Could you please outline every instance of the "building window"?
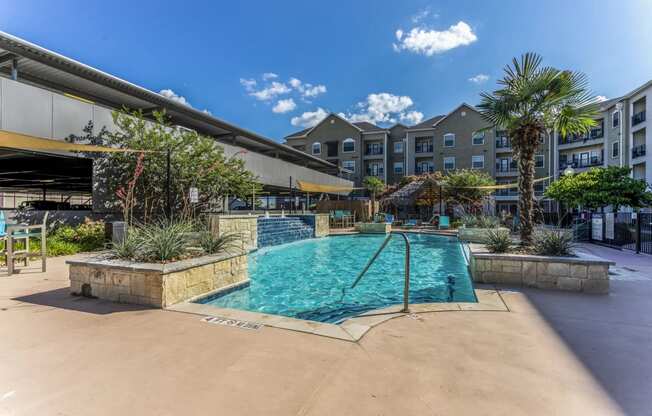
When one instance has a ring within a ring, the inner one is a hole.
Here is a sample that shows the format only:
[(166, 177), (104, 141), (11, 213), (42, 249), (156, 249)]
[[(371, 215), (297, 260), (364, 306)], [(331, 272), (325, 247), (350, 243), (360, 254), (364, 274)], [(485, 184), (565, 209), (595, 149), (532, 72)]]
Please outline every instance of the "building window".
[(416, 173), (419, 174), (431, 173), (434, 172), (434, 165), (433, 161), (429, 160), (426, 160), (422, 161), (418, 161), (416, 165)]
[(433, 138), (431, 137), (416, 137), (415, 140), (415, 153), (432, 153), (433, 151)]
[(365, 155), (382, 155), (384, 150), (383, 144), (381, 143), (366, 143)]
[(447, 170), (454, 170), (455, 168), (455, 157), (445, 157), (444, 160), (444, 169)]
[(473, 133), (472, 138), (472, 144), (475, 145), (484, 145), (485, 141), (485, 132), (483, 131), (479, 131), (481, 132), (477, 132)]
[(403, 162), (394, 162), (394, 173), (397, 175), (402, 175), (404, 167)]
[(448, 133), (444, 135), (444, 141), (443, 146), (446, 147), (454, 147), (455, 145), (455, 134), (449, 133)]
[(484, 167), (484, 155), (475, 155), (473, 156), (472, 157), (472, 168), (475, 169), (483, 169)]
[(380, 177), (378, 176), (383, 176), (384, 171), (384, 167), (382, 163), (370, 163), (367, 167), (367, 175), (370, 176), (375, 176)]
[(346, 138), (342, 143), (342, 151), (343, 153), (347, 153), (354, 152), (355, 150), (355, 141), (351, 138)]
[(620, 115), (619, 111), (614, 111), (612, 114), (612, 127), (614, 128), (619, 126), (619, 119)]
[(543, 168), (544, 166), (545, 161), (544, 160), (544, 155), (535, 155), (535, 168)]
[(342, 168), (343, 168), (352, 172), (355, 172), (355, 160), (343, 160), (342, 163)]
[(312, 144), (312, 153), (313, 155), (317, 155), (321, 154), (321, 143), (317, 142), (316, 142)]
[(619, 156), (620, 150), (619, 145), (621, 144), (617, 141), (612, 143), (611, 154), (612, 158), (618, 158)]
[(394, 153), (403, 153), (403, 151), (404, 143), (401, 141), (397, 141), (399, 142), (394, 142)]

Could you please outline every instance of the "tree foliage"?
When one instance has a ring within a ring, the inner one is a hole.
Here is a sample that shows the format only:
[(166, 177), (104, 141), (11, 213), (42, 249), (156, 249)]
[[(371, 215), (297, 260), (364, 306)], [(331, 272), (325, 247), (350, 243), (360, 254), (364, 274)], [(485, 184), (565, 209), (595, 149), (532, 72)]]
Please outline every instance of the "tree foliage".
[(492, 93), (482, 93), (479, 108), (483, 116), (494, 125), (506, 130), (511, 140), (514, 156), (518, 163), (519, 175), (519, 212), (521, 228), (521, 239), (524, 244), (531, 244), (534, 221), (535, 206), (534, 189), (534, 165), (535, 153), (540, 140), (551, 131), (557, 131), (563, 136), (571, 134), (585, 134), (595, 123), (594, 119), (597, 109), (596, 101), (589, 91), (587, 78), (583, 73), (543, 66), (541, 57), (534, 53), (525, 53), (520, 59), (514, 58), (511, 65), (505, 66), (504, 77), (498, 81), (500, 88)]
[(637, 208), (652, 204), (652, 194), (648, 190), (648, 186), (645, 181), (634, 179), (630, 177), (631, 168), (611, 166), (606, 168), (593, 168), (587, 171), (573, 175), (564, 176), (550, 185), (545, 192), (546, 197), (562, 202), (571, 207), (580, 206), (591, 209), (595, 209), (611, 205), (616, 210), (622, 206), (627, 206)]
[[(167, 151), (170, 150), (171, 180), (171, 203), (173, 214), (188, 213), (191, 208), (189, 200), (189, 189), (194, 186), (199, 192), (199, 202), (194, 208), (200, 209), (219, 202), (223, 196), (247, 197), (260, 188), (253, 173), (245, 169), (244, 162), (237, 154), (227, 157), (222, 147), (212, 138), (201, 135), (191, 130), (169, 125), (163, 112), (155, 112), (152, 120), (146, 119), (141, 112), (114, 112), (113, 116), (116, 132), (101, 131), (97, 136), (92, 135), (92, 126), (86, 128), (84, 137), (69, 137), (70, 141), (83, 140), (99, 145), (142, 150), (144, 153), (115, 153), (95, 155), (96, 182), (94, 186), (105, 193), (104, 209), (114, 209), (121, 205), (117, 196), (128, 191), (129, 186), (133, 186), (133, 210), (145, 221), (163, 216), (166, 208), (166, 179)], [(135, 173), (140, 173), (134, 181)]]
[(482, 208), (483, 200), (493, 192), (493, 189), (484, 189), (480, 187), (492, 186), (495, 185), (495, 181), (488, 173), (478, 170), (462, 170), (450, 171), (442, 180), (444, 200), (448, 203), (463, 206), (466, 212), (479, 212)]
[(379, 178), (375, 176), (366, 176), (363, 180), (363, 185), (366, 190), (372, 194), (372, 200), (375, 200), (376, 195), (384, 190), (385, 186), (384, 182)]

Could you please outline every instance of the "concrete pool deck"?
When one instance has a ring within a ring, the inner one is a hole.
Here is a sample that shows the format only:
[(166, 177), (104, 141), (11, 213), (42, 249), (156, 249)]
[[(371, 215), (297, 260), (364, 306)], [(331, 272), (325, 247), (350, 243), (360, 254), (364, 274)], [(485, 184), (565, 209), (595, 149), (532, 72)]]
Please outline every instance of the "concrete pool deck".
[(617, 262), (610, 295), (588, 295), (537, 290), (498, 288), (507, 311), (457, 311), (417, 314), (395, 318), (373, 328), (357, 343), (265, 326), (257, 331), (205, 323), (198, 315), (165, 310), (143, 308), (69, 296), (65, 258), (49, 259), (47, 274), (29, 271), (9, 277), (0, 272), (0, 415), (104, 415), (125, 414), (152, 415), (199, 414), (242, 415), (472, 415), (485, 414), (574, 415), (651, 414), (652, 364), (649, 354), (652, 338), (652, 257), (587, 245), (588, 250)]

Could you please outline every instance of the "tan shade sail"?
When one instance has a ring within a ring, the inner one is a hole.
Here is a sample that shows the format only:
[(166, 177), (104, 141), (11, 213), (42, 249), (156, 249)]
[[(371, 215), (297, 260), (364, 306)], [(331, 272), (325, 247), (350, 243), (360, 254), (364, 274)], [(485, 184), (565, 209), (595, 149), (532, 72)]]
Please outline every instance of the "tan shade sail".
[(88, 152), (101, 152), (105, 153), (116, 152), (148, 152), (139, 150), (116, 148), (83, 144), (76, 144), (58, 140), (40, 138), (22, 134), (0, 130), (0, 147), (25, 150), (46, 151)]
[[(491, 185), (484, 186), (466, 187), (456, 187), (454, 188), (473, 189), (485, 189), (489, 190), (498, 189), (505, 189), (516, 188), (518, 187), (518, 183), (507, 183), (509, 184)], [(548, 180), (549, 179), (553, 177), (551, 176), (547, 176), (549, 177), (541, 178), (537, 179), (532, 182), (536, 183)]]
[(324, 185), (298, 180), (297, 181), (297, 185), (299, 190), (304, 192), (321, 193), (346, 193), (350, 192), (355, 189), (364, 189), (362, 188), (355, 188), (351, 186), (344, 186)]

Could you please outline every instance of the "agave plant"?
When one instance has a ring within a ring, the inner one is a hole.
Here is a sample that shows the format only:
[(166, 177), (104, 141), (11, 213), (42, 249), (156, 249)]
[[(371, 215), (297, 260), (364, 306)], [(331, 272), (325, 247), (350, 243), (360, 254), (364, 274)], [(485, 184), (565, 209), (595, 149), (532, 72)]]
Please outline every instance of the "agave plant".
[(571, 134), (585, 134), (596, 123), (593, 118), (597, 113), (596, 98), (589, 93), (587, 77), (581, 73), (542, 66), (540, 56), (534, 53), (526, 53), (519, 59), (513, 58), (511, 66), (506, 66), (504, 78), (498, 81), (501, 88), (491, 93), (481, 93), (481, 102), (478, 107), (483, 116), (494, 125), (505, 129), (510, 137), (515, 158), (518, 162), (519, 208), (521, 240), (524, 245), (529, 245), (532, 241), (534, 218), (534, 195), (535, 153), (541, 138), (555, 130), (563, 136)]
[(217, 236), (209, 231), (203, 231), (200, 235), (200, 245), (204, 251), (209, 254), (213, 254), (238, 248), (240, 247), (241, 235), (236, 233), (227, 233)]
[(556, 229), (540, 229), (535, 232), (532, 246), (536, 254), (551, 256), (569, 256), (573, 255), (574, 243), (573, 234), (570, 230)]

